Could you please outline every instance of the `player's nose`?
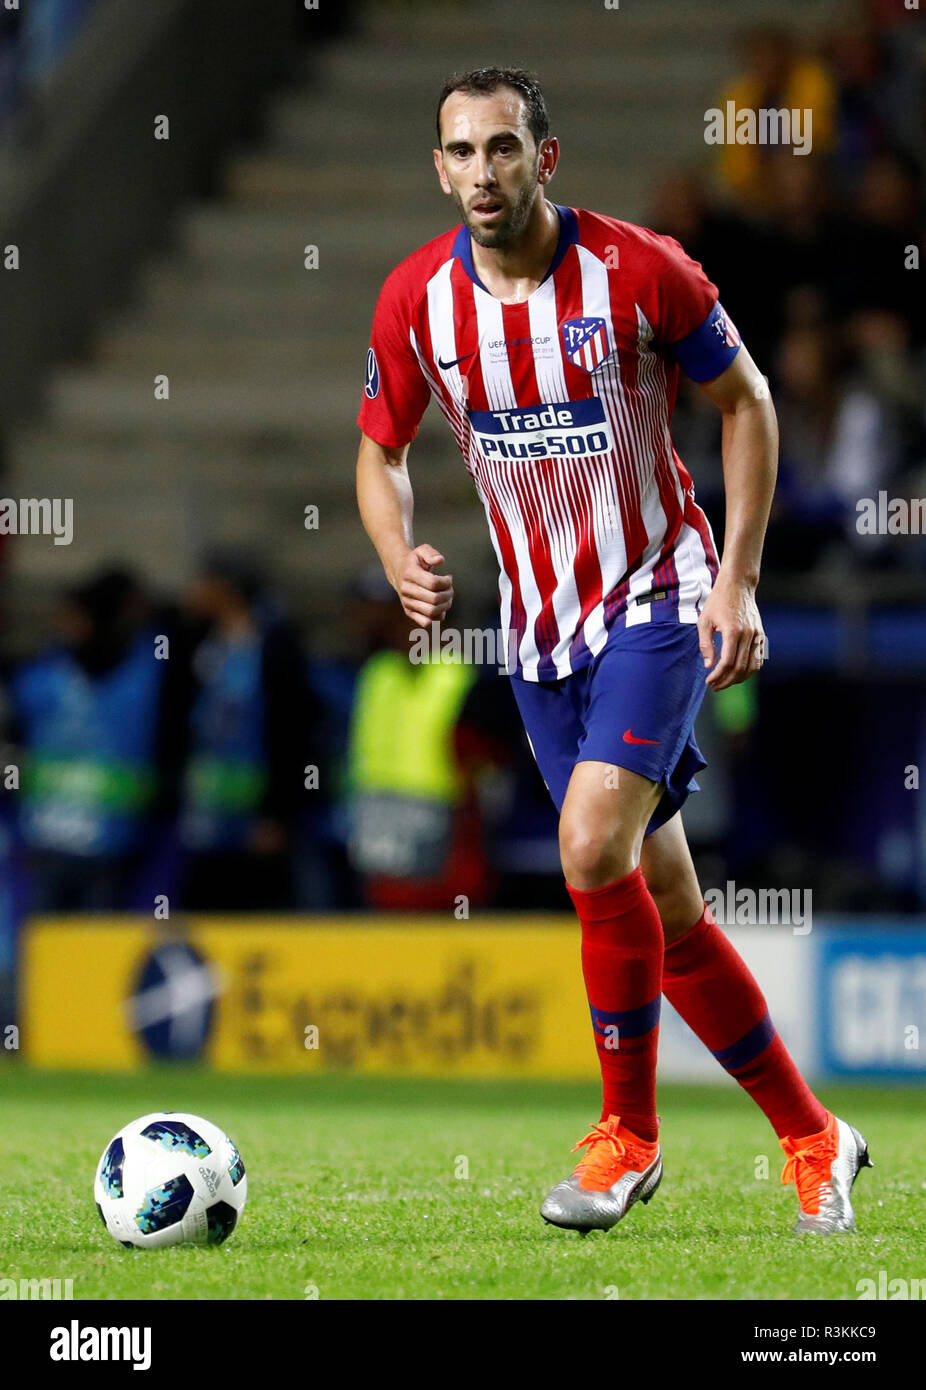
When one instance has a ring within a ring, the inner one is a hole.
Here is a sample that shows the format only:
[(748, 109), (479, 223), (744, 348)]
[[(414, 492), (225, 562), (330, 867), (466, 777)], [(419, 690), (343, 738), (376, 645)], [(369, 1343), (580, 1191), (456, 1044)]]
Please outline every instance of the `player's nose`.
[(475, 164), (475, 183), (477, 188), (492, 188), (496, 182), (494, 168), (488, 156), (477, 154)]

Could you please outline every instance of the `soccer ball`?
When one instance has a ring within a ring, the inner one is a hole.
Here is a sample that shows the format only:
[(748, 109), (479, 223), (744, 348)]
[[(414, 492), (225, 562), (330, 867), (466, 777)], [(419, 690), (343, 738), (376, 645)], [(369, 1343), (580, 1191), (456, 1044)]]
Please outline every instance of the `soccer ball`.
[(219, 1244), (231, 1235), (247, 1199), (247, 1181), (243, 1163), (235, 1145), (220, 1128), (199, 1116), (180, 1112), (156, 1112), (137, 1119), (119, 1131), (106, 1148), (97, 1166), (93, 1195), (107, 1232), (127, 1247), (158, 1248), (184, 1243)]

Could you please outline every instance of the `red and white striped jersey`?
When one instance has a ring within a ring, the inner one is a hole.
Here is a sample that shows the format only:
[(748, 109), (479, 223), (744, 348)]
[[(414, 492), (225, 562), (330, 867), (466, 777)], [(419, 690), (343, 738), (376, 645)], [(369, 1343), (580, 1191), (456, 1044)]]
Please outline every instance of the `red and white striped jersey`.
[(407, 257), (387, 278), (375, 309), (364, 396), (357, 423), (367, 436), (388, 448), (412, 441), (431, 394), (448, 420), (485, 510), (500, 569), (501, 628), (508, 634), (508, 672), (535, 681), (559, 679), (581, 668), (602, 650), (613, 627), (657, 620), (695, 623), (717, 573), (717, 558), (709, 523), (695, 501), (692, 481), (671, 443), (669, 428), (681, 366), (698, 381), (719, 376), (738, 351), (739, 337), (719, 304), (717, 289), (674, 239), (588, 211), (557, 206), (561, 238), (547, 277), (523, 303), (504, 304), (483, 286), (473, 264), (471, 239), (465, 226), (448, 232)]

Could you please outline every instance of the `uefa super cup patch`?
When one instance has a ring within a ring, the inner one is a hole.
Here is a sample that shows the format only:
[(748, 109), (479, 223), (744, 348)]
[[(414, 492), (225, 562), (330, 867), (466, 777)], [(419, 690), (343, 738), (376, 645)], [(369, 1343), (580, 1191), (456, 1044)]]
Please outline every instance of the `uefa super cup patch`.
[(594, 372), (610, 354), (606, 320), (600, 317), (582, 317), (563, 322), (561, 329), (567, 358), (574, 365), (588, 372)]
[(374, 348), (370, 347), (368, 351), (366, 368), (364, 392), (368, 399), (373, 400), (378, 396), (380, 387), (380, 373)]

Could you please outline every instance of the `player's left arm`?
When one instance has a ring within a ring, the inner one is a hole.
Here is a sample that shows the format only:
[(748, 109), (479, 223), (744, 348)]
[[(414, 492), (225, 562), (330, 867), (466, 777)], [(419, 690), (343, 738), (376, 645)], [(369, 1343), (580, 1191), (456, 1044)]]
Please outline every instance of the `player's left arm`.
[[(777, 476), (778, 440), (777, 420), (767, 383), (744, 346), (740, 347), (731, 364), (715, 379), (699, 383), (701, 390), (722, 413), (722, 453), (726, 506), (726, 521), (721, 563), (716, 580), (699, 618), (700, 649), (709, 672), (705, 682), (716, 691), (740, 683), (761, 668), (765, 655), (765, 636), (756, 601), (763, 545)], [(720, 658), (715, 655), (714, 634), (719, 632), (722, 639)]]

